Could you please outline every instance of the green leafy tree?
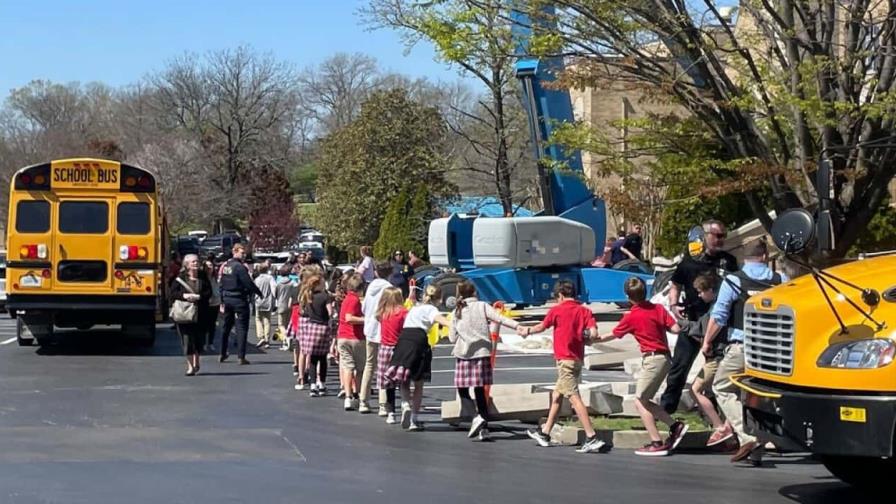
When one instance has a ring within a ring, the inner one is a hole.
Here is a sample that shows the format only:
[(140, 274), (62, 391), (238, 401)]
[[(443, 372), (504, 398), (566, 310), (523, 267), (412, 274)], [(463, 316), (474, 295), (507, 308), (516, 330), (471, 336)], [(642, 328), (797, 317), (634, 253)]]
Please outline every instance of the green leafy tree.
[(410, 201), (407, 190), (402, 190), (397, 197), (394, 198), (390, 204), (382, 222), (377, 240), (374, 246), (374, 256), (382, 258), (389, 258), (393, 250), (405, 250), (407, 245), (409, 225), (407, 220)]
[(497, 2), (483, 2), (476, 0), (370, 0), (368, 7), (362, 11), (371, 26), (392, 28), (402, 33), (409, 49), (420, 40), (427, 40), (433, 44), (440, 59), (483, 85), (487, 91), (482, 98), (450, 106), (451, 115), (457, 120), (448, 121), (451, 131), (467, 145), (457, 157), (464, 174), (491, 184), (506, 214), (512, 212), (515, 183), (518, 189), (534, 176), (534, 172), (520, 178), (520, 172), (535, 165), (527, 150), (528, 132), (525, 115), (521, 113), (516, 79), (513, 72), (515, 45), (511, 32), (511, 24), (505, 15), (507, 6)]
[(289, 184), (291, 191), (304, 201), (312, 203), (315, 201), (315, 189), (319, 173), (317, 167), (314, 163), (307, 163), (293, 167), (288, 173)]
[(450, 166), (445, 143), (446, 127), (438, 110), (411, 100), (406, 90), (395, 89), (374, 92), (362, 106), (358, 117), (347, 126), (336, 131), (321, 141), (320, 173), (317, 183), (317, 206), (311, 217), (313, 224), (326, 234), (330, 243), (348, 251), (354, 250), (360, 245), (375, 243), (388, 206), (399, 195), (421, 185), (429, 188), (433, 199), (447, 198), (456, 194), (455, 187), (446, 180), (446, 167)]
[[(844, 2), (742, 1), (736, 19), (716, 7), (714, 1), (686, 2), (678, 0), (563, 0), (522, 0), (513, 3), (537, 21), (530, 47), (540, 55), (562, 54), (573, 63), (560, 81), (568, 87), (600, 89), (615, 82), (646, 93), (657, 92), (698, 122), (716, 147), (708, 166), (729, 172), (722, 184), (731, 193), (742, 192), (755, 216), (768, 228), (771, 223), (769, 211), (800, 207), (812, 208), (819, 202), (814, 170), (821, 158), (831, 159), (834, 169), (834, 227), (838, 240), (833, 256), (843, 256), (861, 235), (888, 195), (887, 186), (896, 174), (896, 144), (893, 133), (896, 120), (896, 65), (892, 65), (892, 48), (896, 40), (896, 14), (892, 2)], [(505, 4), (499, 0), (480, 0), (489, 5)], [(696, 189), (687, 196), (701, 197)]]

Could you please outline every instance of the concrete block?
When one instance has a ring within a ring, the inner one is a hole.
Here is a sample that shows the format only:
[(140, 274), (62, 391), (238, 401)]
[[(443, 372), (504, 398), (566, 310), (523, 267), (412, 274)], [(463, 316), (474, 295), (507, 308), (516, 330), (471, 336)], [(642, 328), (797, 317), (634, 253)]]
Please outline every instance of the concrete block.
[(638, 417), (639, 415), (637, 408), (635, 404), (635, 395), (627, 395), (622, 397), (622, 410), (617, 414), (620, 416), (634, 417)]
[[(611, 444), (614, 449), (633, 450), (640, 448), (651, 441), (646, 430), (624, 430), (620, 431), (598, 430), (597, 434), (600, 439)], [(580, 427), (568, 426), (556, 426), (552, 429), (551, 436), (552, 443), (565, 446), (574, 446), (582, 444), (586, 437), (584, 430)], [(698, 432), (688, 432), (679, 445), (678, 450), (691, 450), (704, 449), (710, 434), (708, 430)]]
[[(533, 422), (546, 415), (550, 405), (550, 393), (546, 391), (536, 391), (536, 387), (542, 387), (531, 384), (503, 384), (491, 386), (490, 414), (494, 420), (517, 420), (527, 422)], [(458, 423), (462, 421), (460, 400), (456, 397), (453, 401), (443, 401), (441, 407), (441, 419), (448, 423)], [(571, 409), (567, 401), (561, 409), (560, 415), (571, 415)]]
[(637, 358), (640, 359), (640, 351), (634, 350), (627, 351), (605, 352), (586, 355), (584, 361), (584, 368), (589, 369), (596, 370), (623, 366), (626, 360)]
[(621, 413), (623, 410), (623, 397), (619, 395), (604, 392), (599, 389), (592, 389), (588, 395), (588, 407), (590, 412), (597, 414), (608, 415)]

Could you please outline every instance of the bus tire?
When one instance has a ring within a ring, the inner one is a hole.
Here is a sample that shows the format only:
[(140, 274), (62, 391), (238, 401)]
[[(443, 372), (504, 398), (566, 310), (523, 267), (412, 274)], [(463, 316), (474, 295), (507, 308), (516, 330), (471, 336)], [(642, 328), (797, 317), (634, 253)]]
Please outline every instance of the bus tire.
[(456, 286), (462, 281), (467, 280), (464, 276), (453, 273), (443, 273), (433, 278), (430, 283), (440, 288), (441, 292), (441, 299), (437, 300), (436, 307), (443, 312), (451, 311), (456, 303)]
[(46, 320), (38, 317), (18, 316), (16, 319), (16, 335), (18, 346), (30, 346), (34, 345), (35, 341), (39, 344), (47, 341), (52, 337), (53, 331), (53, 325)]
[(883, 459), (868, 457), (842, 456), (823, 456), (821, 459), (824, 466), (836, 477), (846, 483), (861, 489), (873, 489), (884, 485), (896, 470), (896, 459)]

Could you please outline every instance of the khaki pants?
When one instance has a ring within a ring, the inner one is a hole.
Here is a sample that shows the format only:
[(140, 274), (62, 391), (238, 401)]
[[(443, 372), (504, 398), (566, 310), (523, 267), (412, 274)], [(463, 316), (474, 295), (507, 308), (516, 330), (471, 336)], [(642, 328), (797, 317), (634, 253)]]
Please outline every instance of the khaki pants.
[(558, 360), (556, 363), (558, 374), (558, 378), (555, 387), (556, 393), (568, 398), (579, 393), (578, 385), (581, 380), (581, 376), (583, 363), (577, 360)]
[(288, 310), (285, 312), (277, 312), (277, 326), (275, 329), (275, 334), (278, 334), (281, 340), (285, 341), (289, 322), (291, 314)]
[(264, 341), (266, 342), (270, 340), (271, 328), (271, 317), (272, 313), (268, 311), (264, 311), (256, 310), (255, 316), (256, 320), (256, 336), (259, 342)]
[[(371, 382), (375, 383), (376, 373), (377, 369), (378, 353), (380, 344), (366, 341), (366, 358), (359, 397), (361, 402), (368, 402), (371, 388)], [(378, 404), (386, 404), (385, 390), (380, 389), (378, 395)]]
[(662, 354), (642, 356), (642, 366), (636, 384), (636, 389), (635, 396), (646, 402), (653, 401), (662, 384), (665, 382), (671, 367), (671, 359), (668, 355)]
[(724, 356), (718, 366), (712, 388), (721, 409), (737, 435), (741, 444), (758, 440), (753, 436), (747, 434), (744, 429), (743, 406), (741, 399), (741, 390), (729, 379), (733, 375), (743, 373), (745, 368), (742, 344), (732, 343), (726, 348)]

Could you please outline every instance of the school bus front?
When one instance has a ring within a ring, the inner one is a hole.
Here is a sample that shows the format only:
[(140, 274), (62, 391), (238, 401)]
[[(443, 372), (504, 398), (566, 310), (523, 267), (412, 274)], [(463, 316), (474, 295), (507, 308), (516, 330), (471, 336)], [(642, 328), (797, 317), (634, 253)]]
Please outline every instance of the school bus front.
[(160, 291), (161, 242), (164, 235), (155, 177), (149, 172), (134, 166), (106, 160), (81, 158), (60, 160), (24, 168), (15, 174), (11, 183), (9, 203), (7, 292), (9, 312), (18, 318), (19, 344), (52, 337), (53, 327), (76, 327), (84, 329), (97, 324), (122, 325), (126, 332), (151, 341)]

